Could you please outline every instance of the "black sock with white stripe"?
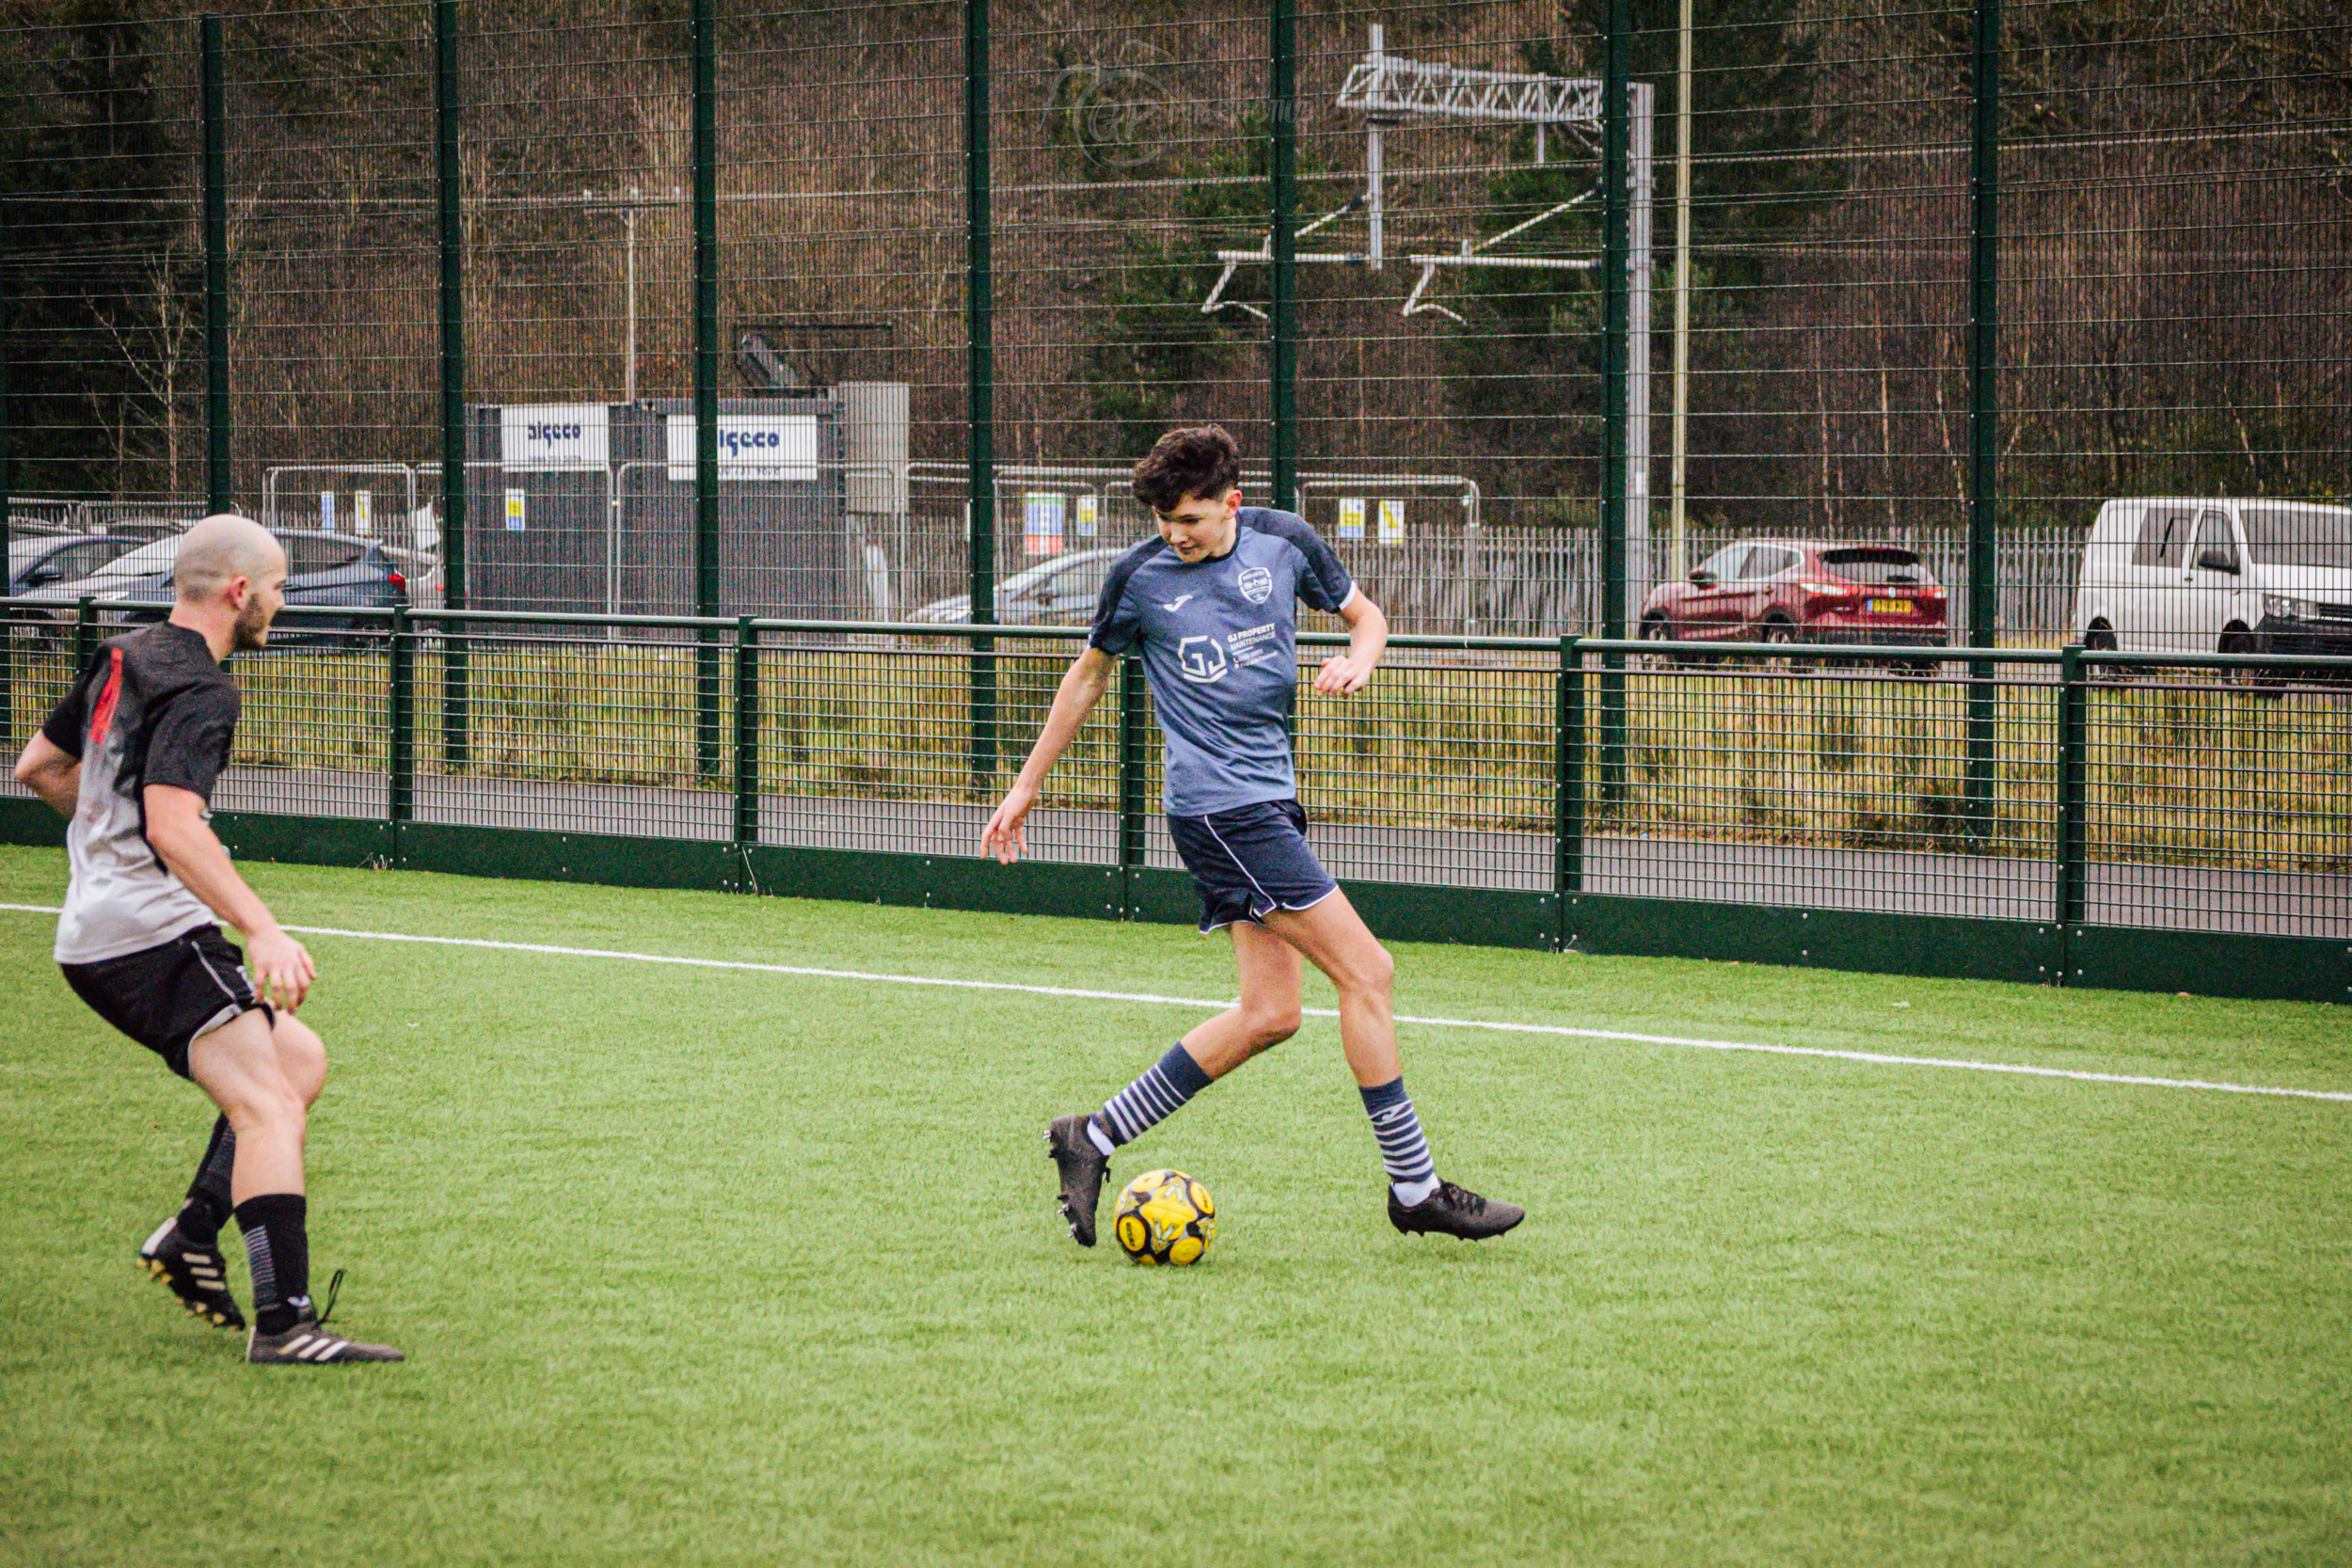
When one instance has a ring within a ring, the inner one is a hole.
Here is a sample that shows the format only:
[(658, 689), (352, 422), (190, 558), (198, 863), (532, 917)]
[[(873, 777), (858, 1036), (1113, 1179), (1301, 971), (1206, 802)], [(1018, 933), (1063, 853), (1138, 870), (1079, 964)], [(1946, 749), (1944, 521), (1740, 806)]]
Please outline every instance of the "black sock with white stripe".
[(1089, 1131), (1094, 1144), (1106, 1156), (1175, 1111), (1213, 1082), (1180, 1042), (1089, 1118)]
[(1373, 1125), (1384, 1165), (1399, 1202), (1410, 1207), (1425, 1201), (1438, 1185), (1434, 1162), (1402, 1076), (1384, 1085), (1359, 1088), (1359, 1094)]
[(255, 1306), (255, 1324), (262, 1334), (278, 1334), (293, 1326), (309, 1296), (306, 1198), (299, 1194), (269, 1194), (249, 1198), (235, 1206), (234, 1213), (246, 1242)]
[(199, 1246), (216, 1245), (219, 1230), (233, 1213), (230, 1181), (234, 1154), (234, 1135), (225, 1117), (217, 1117), (209, 1142), (176, 1224), (183, 1240)]

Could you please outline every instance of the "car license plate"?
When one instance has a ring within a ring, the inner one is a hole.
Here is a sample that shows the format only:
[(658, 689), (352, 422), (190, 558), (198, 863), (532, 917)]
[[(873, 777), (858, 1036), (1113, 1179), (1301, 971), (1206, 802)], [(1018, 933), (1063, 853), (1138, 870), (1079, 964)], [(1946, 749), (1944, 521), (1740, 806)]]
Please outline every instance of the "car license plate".
[(1873, 598), (1867, 601), (1867, 610), (1872, 613), (1907, 614), (1914, 610), (1913, 601), (1900, 598)]

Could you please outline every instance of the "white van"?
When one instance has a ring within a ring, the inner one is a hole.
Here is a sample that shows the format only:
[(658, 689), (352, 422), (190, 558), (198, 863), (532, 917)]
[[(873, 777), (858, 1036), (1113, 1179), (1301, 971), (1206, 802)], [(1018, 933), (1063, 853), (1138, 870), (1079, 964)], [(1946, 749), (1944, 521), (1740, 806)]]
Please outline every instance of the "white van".
[(2153, 498), (2106, 501), (2098, 514), (2086, 552), (2073, 614), (2074, 636), (2087, 647), (2151, 652), (2231, 652), (2352, 655), (2352, 507), (2275, 499)]

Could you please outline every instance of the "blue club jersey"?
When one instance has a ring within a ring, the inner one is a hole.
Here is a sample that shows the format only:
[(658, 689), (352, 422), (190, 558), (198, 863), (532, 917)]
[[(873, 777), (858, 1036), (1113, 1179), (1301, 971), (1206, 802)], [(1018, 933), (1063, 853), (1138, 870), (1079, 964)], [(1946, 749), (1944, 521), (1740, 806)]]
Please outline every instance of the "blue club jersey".
[(1100, 596), (1089, 639), (1090, 645), (1115, 657), (1139, 646), (1165, 743), (1165, 810), (1173, 816), (1199, 816), (1250, 804), (1295, 798), (1296, 785), (1287, 725), (1296, 688), (1296, 604), (1335, 612), (1354, 594), (1354, 584), (1339, 558), (1300, 516), (1268, 508), (1239, 508), (1235, 546), (1222, 557), (1188, 564), (1156, 535), (1115, 562)]

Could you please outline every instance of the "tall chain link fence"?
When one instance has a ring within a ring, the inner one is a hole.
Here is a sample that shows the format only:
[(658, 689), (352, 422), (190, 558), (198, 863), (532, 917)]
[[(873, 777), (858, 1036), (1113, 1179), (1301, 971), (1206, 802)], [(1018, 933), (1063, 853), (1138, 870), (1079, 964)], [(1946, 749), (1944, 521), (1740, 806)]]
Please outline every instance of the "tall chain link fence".
[[(217, 503), (296, 531), (373, 542), (418, 605), (834, 619), (1077, 619), (1102, 558), (1149, 532), (1121, 476), (1160, 429), (1218, 420), (1252, 456), (1248, 499), (1293, 505), (1332, 540), (1401, 628), (1447, 635), (1900, 629), (1927, 641), (2256, 651), (2352, 640), (2352, 515), (2343, 512), (2352, 406), (2352, 44), (2323, 0), (2144, 8), (1999, 0), (1898, 11), (1703, 5), (1488, 3), (762, 8), (720, 0), (615, 9), (412, 3), (93, 19), (7, 30), (6, 431), (13, 587), (59, 588), (92, 551), (40, 565), (44, 539), (161, 537)], [(1852, 586), (1815, 548), (1860, 544), (1910, 554), (1881, 610), (1806, 585)], [(2265, 522), (2236, 502), (2321, 503)]]
[[(228, 809), (295, 820), (613, 834), (737, 846), (958, 856), (1038, 721), (1113, 560), (1153, 530), (1126, 476), (1161, 430), (1215, 420), (1241, 441), (1245, 497), (1303, 513), (1409, 640), (1367, 700), (1299, 706), (1303, 786), (1335, 870), (1363, 880), (1545, 898), (1562, 942), (1587, 895), (2127, 929), (2343, 938), (2352, 586), (2352, 42), (2331, 0), (2141, 6), (2001, 0), (1908, 9), (1642, 3), (847, 5), (783, 9), (714, 0), (619, 8), (418, 1), (198, 17), (121, 11), (0, 30), (8, 182), (0, 195), (0, 530), (7, 537), (6, 738), (20, 741), (93, 639), (162, 605), (178, 531), (211, 509), (260, 515), (288, 542), (294, 611), (279, 652), (240, 663), (249, 700)], [(1164, 870), (1139, 687), (1091, 721), (1039, 820), (1048, 862)]]

